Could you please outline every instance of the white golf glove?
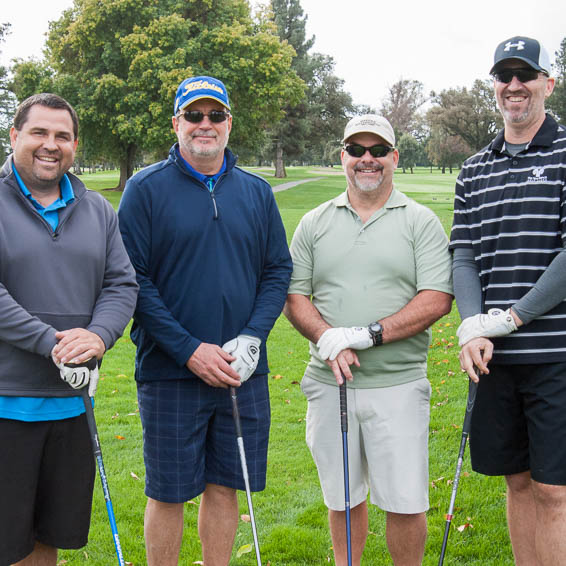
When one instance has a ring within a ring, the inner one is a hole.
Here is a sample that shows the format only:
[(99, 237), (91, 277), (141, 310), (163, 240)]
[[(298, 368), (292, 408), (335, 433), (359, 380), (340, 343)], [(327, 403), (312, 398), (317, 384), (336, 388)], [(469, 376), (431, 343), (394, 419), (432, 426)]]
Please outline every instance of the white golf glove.
[(321, 336), (317, 344), (319, 350), (319, 354), (323, 360), (334, 360), (342, 350), (349, 348), (360, 350), (370, 348), (374, 343), (367, 327), (339, 327), (327, 329)]
[(253, 336), (240, 334), (235, 338), (225, 343), (222, 347), (223, 350), (236, 358), (230, 365), (239, 374), (241, 383), (245, 382), (256, 370), (260, 355), (261, 340)]
[(517, 327), (511, 313), (511, 309), (503, 310), (496, 308), (488, 310), (487, 314), (479, 314), (466, 318), (459, 327), (456, 333), (459, 339), (460, 348), (471, 340), (480, 337), (484, 337), (488, 338), (505, 336), (517, 330)]
[(89, 384), (89, 396), (94, 397), (97, 387), (99, 377), (98, 364), (96, 358), (91, 358), (81, 364), (66, 364), (58, 363), (52, 355), (52, 360), (59, 370), (61, 379), (69, 384), (75, 389), (80, 389)]

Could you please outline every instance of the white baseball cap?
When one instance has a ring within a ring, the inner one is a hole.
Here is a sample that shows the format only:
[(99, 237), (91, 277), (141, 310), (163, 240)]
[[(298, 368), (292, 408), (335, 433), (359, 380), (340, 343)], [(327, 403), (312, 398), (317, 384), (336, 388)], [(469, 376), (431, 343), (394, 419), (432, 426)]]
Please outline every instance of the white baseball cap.
[(395, 144), (395, 136), (393, 128), (387, 119), (382, 116), (374, 114), (365, 114), (367, 115), (357, 116), (351, 119), (347, 124), (344, 131), (344, 137), (342, 141), (344, 143), (352, 136), (359, 133), (372, 133), (382, 138), (387, 143), (393, 147)]

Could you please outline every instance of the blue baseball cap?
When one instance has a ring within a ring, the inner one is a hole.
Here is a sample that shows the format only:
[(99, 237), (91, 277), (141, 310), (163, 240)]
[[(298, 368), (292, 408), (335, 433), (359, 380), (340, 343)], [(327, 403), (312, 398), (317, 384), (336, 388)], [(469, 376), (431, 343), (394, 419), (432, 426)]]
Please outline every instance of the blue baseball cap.
[(217, 101), (230, 111), (230, 107), (228, 95), (225, 85), (219, 80), (215, 78), (207, 76), (198, 76), (183, 80), (177, 90), (174, 107), (174, 114), (176, 114), (190, 104), (201, 99), (211, 99)]

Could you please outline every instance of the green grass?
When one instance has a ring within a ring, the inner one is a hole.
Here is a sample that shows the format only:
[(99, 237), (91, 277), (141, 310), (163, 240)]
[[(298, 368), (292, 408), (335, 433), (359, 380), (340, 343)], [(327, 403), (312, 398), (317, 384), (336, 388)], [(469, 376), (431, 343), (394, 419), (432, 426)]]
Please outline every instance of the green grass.
[[(326, 516), (315, 467), (304, 441), (306, 402), (298, 386), (308, 359), (307, 342), (295, 331), (284, 317), (280, 317), (271, 334), (268, 344), (271, 371), (270, 382), (272, 419), (266, 491), (254, 495), (254, 506), (263, 562), (272, 566), (292, 566), (334, 563)], [(136, 566), (145, 564), (143, 517), (145, 503), (142, 440), (133, 375), (134, 346), (126, 333), (105, 358), (97, 397), (96, 412), (105, 464), (125, 558)], [(459, 320), (455, 306), (452, 312), (434, 325), (428, 365), (432, 387), (430, 437), (430, 510), (428, 514), (428, 536), (424, 565), (437, 565), (452, 486), (466, 400), (467, 381), (459, 371), (455, 333)], [(489, 478), (472, 473), (466, 453), (445, 565), (500, 566), (513, 563), (506, 527), (504, 482), (501, 478)], [(275, 194), (290, 238), (303, 213), (338, 194), (346, 188), (344, 178), (330, 169), (289, 168), (286, 181), (322, 177), (321, 181), (313, 181)], [(447, 230), (451, 223), (454, 176), (418, 169), (414, 175), (396, 172), (395, 186), (435, 211)], [(72, 565), (106, 566), (116, 562), (102, 491), (97, 477), (89, 545), (82, 550), (61, 552), (60, 560)], [(370, 531), (362, 564), (366, 566), (391, 564), (386, 548), (383, 512), (370, 505)], [(201, 559), (197, 527), (198, 499), (185, 505), (185, 528), (180, 564), (189, 565)], [(252, 566), (256, 563), (253, 551), (236, 558), (238, 548), (253, 542), (250, 524), (240, 522), (231, 563), (237, 566)], [(97, 190), (115, 185), (117, 177), (105, 172), (82, 176), (87, 185)], [(116, 206), (121, 193), (103, 190), (102, 194)], [(247, 513), (245, 494), (240, 494), (241, 513)], [(268, 181), (275, 185), (273, 176), (265, 175)], [(471, 524), (460, 532), (456, 527)], [(262, 169), (250, 169), (261, 174)]]

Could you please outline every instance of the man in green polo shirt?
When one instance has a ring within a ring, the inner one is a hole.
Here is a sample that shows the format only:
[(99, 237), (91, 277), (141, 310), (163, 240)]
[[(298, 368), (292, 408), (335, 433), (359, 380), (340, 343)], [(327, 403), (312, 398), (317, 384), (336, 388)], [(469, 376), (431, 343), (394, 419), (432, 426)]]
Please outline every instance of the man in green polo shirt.
[(308, 401), (306, 438), (319, 472), (325, 503), (329, 509), (329, 522), (336, 564), (346, 565), (345, 513), (340, 422), (338, 415), (338, 388), (344, 375), (348, 381), (348, 403), (352, 562), (359, 565), (368, 532), (367, 492), (371, 502), (387, 512), (387, 544), (394, 564), (420, 565), (424, 553), (428, 499), (428, 434), (430, 385), (425, 375), (431, 324), (450, 311), (452, 301), (451, 266), (447, 238), (435, 214), (393, 188), (393, 174), (399, 160), (393, 129), (385, 118), (371, 114), (353, 118), (346, 126), (341, 157), (348, 190), (304, 215), (290, 244), (294, 267), (285, 313), (296, 329), (310, 341), (311, 358), (301, 384)]

